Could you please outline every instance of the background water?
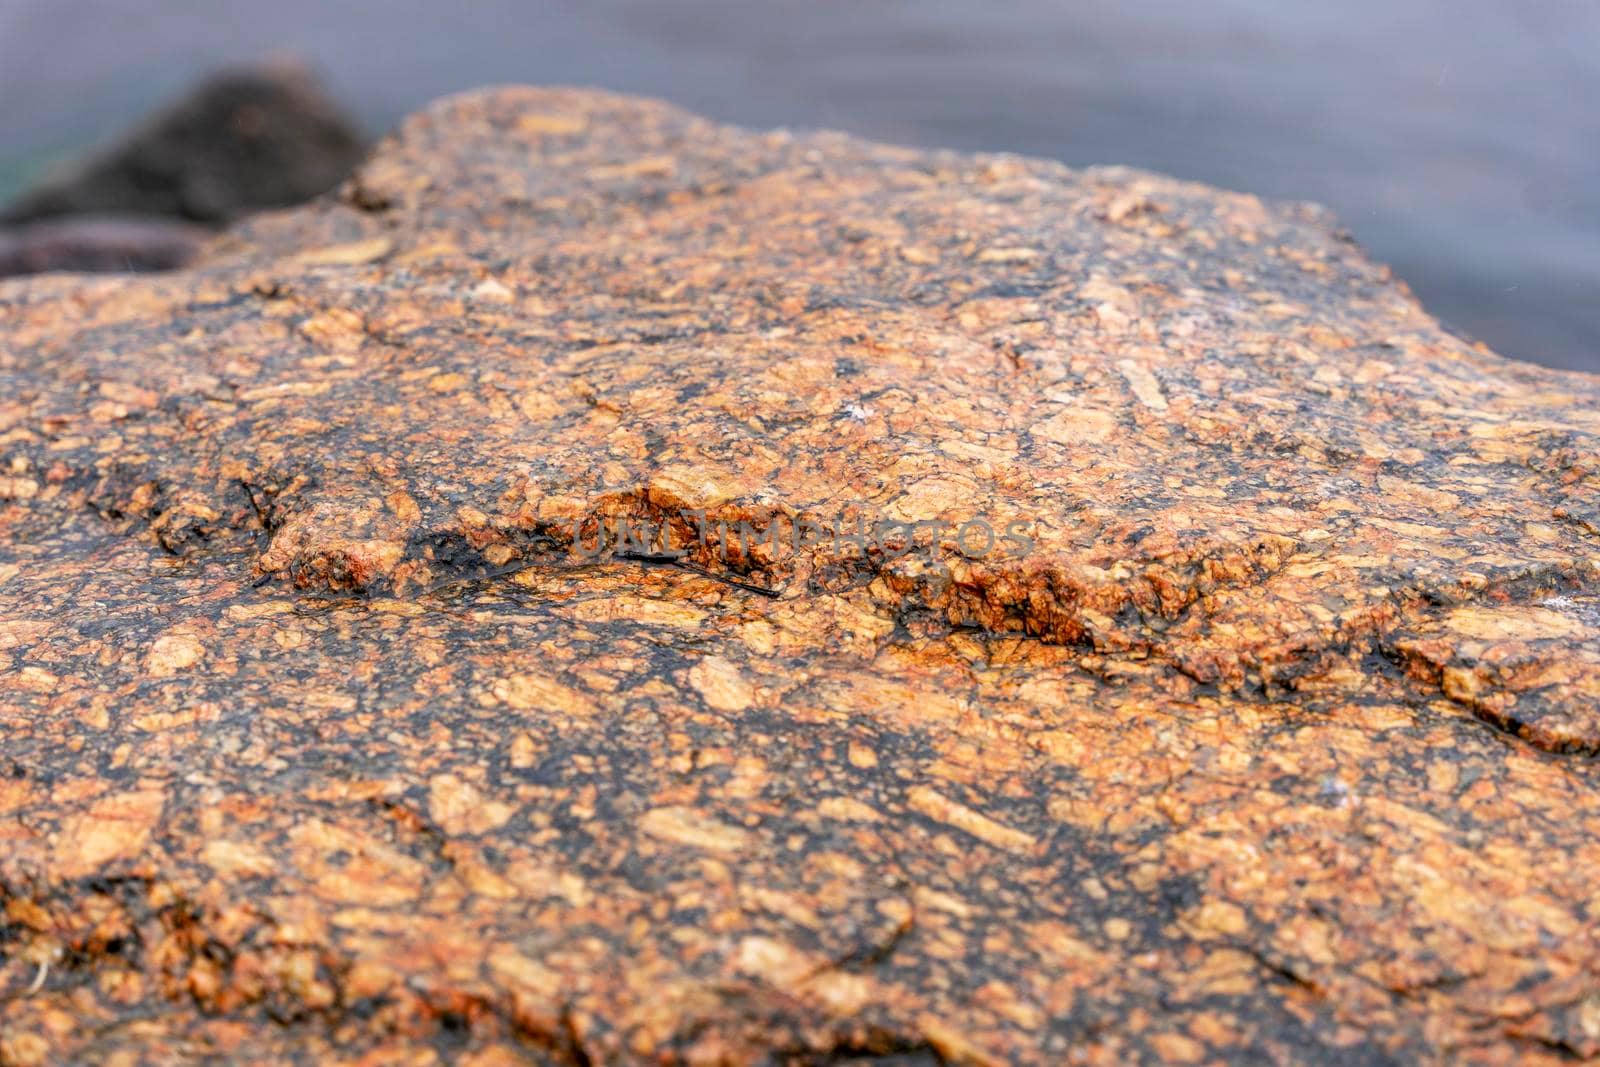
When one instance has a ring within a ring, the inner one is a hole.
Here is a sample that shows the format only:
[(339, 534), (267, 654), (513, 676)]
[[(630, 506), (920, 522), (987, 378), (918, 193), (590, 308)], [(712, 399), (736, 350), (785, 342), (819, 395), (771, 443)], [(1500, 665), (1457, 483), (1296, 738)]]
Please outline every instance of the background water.
[(717, 118), (754, 126), (830, 126), (902, 143), (1016, 151), (1081, 163), (1127, 163), (1279, 198), (1314, 199), (1332, 206), (1374, 255), (1392, 264), (1442, 319), (1511, 356), (1600, 372), (1600, 1), (1588, 0), (976, 0), (309, 0), (0, 0), (0, 196), (55, 157), (115, 131), (213, 65), (282, 48), (311, 57), (342, 101), (376, 133), (433, 96), (482, 83), (515, 81), (595, 85), (662, 96)]

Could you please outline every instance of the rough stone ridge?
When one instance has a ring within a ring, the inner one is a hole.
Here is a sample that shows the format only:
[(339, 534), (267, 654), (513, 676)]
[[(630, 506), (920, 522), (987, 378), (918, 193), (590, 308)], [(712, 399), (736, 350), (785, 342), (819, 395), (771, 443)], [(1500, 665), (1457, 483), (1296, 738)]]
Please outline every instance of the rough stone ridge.
[[(195, 268), (163, 276), (48, 276), (0, 285), (0, 1063), (244, 1061), (546, 1063), (1556, 1062), (1600, 1057), (1600, 803), (1600, 379), (1510, 363), (1445, 331), (1320, 212), (1127, 170), (895, 149), (836, 135), (738, 132), (649, 101), (589, 92), (508, 88), (446, 99), (407, 121), (333, 198), (235, 228)], [(622, 524), (650, 535), (595, 552)]]

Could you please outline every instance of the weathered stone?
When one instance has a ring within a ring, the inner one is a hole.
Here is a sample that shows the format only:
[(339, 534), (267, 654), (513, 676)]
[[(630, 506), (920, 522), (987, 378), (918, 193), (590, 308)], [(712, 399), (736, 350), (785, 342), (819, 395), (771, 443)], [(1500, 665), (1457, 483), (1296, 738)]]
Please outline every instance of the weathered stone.
[[(1600, 1055), (1600, 820), (1592, 757), (1600, 747), (1596, 379), (1507, 362), (1447, 334), (1319, 213), (1130, 171), (892, 149), (833, 135), (744, 134), (657, 104), (593, 93), (510, 89), (446, 100), (407, 122), (332, 200), (247, 224), (179, 275), (28, 280), (0, 286), (0, 737), (1, 1057), (16, 1064), (79, 1057), (393, 1060), (406, 1051), (473, 1062), (902, 1063), (1551, 1061)], [(623, 543), (597, 552), (601, 520)]]

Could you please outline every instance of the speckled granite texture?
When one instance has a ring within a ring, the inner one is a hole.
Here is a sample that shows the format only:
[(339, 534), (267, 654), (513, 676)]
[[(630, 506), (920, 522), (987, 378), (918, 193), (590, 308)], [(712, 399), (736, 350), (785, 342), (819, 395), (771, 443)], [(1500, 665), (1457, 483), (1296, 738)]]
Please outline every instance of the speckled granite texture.
[[(0, 285), (0, 1061), (573, 1064), (1537, 1063), (1600, 1056), (1600, 578), (1600, 380), (1508, 362), (1448, 334), (1320, 213), (1135, 172), (893, 149), (836, 136), (741, 133), (648, 101), (584, 92), (502, 89), (446, 100), (406, 122), (335, 198), (234, 229), (195, 268), (166, 276), (47, 276)], [(597, 552), (624, 522), (651, 535)]]

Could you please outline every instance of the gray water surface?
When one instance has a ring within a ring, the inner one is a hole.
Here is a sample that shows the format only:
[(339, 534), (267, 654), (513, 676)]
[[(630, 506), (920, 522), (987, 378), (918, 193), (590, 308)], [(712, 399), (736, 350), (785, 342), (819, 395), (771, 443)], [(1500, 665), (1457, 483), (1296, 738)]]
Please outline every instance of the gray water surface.
[(0, 196), (54, 158), (117, 130), (215, 64), (287, 49), (311, 57), (341, 99), (376, 133), (429, 98), (492, 81), (595, 85), (664, 97), (716, 118), (752, 126), (829, 126), (901, 143), (1018, 151), (1080, 164), (1125, 163), (1280, 198), (1319, 200), (1333, 207), (1373, 255), (1392, 264), (1440, 318), (1507, 355), (1600, 372), (1600, 3), (1595, 0), (1190, 0), (484, 0), (447, 4), (433, 0), (0, 0)]

